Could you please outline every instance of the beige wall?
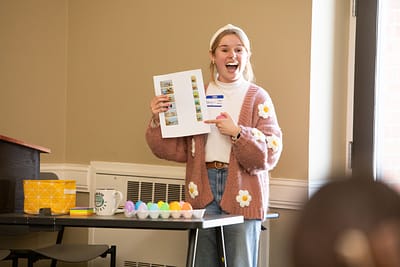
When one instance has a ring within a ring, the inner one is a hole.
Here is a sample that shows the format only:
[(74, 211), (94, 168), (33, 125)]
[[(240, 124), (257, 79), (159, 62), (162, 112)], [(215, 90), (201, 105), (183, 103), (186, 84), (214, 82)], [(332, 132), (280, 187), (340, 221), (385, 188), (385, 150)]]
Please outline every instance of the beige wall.
[(67, 75), (67, 1), (38, 1), (6, 0), (0, 2), (0, 134), (20, 139), (32, 143), (51, 148), (53, 154), (44, 157), (44, 161), (64, 162), (66, 158), (65, 148), (66, 138), (66, 109)]
[(5, 59), (1, 61), (0, 84), (2, 95), (0, 102), (1, 114), (0, 133), (51, 148), (52, 154), (42, 156), (42, 162), (87, 163), (92, 160), (161, 164), (172, 164), (155, 158), (145, 144), (144, 131), (149, 115), (149, 102), (153, 94), (152, 75), (201, 68), (206, 82), (208, 79), (208, 46), (209, 38), (217, 28), (228, 23), (237, 24), (246, 30), (252, 42), (254, 67), (258, 83), (269, 91), (276, 106), (281, 126), (284, 132), (284, 152), (280, 163), (272, 175), (276, 177), (307, 179), (308, 125), (310, 74), (311, 0), (254, 1), (250, 4), (246, 1), (202, 1), (195, 4), (190, 1), (101, 1), (97, 0), (73, 1), (15, 1), (7, 0), (1, 2), (1, 37), (7, 41), (0, 44), (1, 52)]
[[(280, 166), (276, 171), (276, 176), (303, 178), (307, 177), (307, 157), (301, 156), (307, 152), (308, 120), (310, 37), (310, 1), (256, 1), (250, 5), (243, 0), (232, 5), (230, 0), (216, 2), (209, 0), (197, 5), (187, 1), (142, 2), (138, 4), (134, 1), (119, 1), (111, 3), (107, 1), (69, 1), (68, 55), (67, 140), (66, 158), (68, 162), (80, 163), (96, 160), (163, 164), (170, 163), (158, 160), (148, 151), (143, 132), (149, 117), (149, 101), (154, 94), (152, 82), (152, 75), (198, 68), (203, 69), (204, 79), (208, 80), (208, 60), (207, 48), (210, 36), (219, 27), (229, 22), (239, 25), (247, 30), (253, 45), (254, 65), (259, 84), (268, 89), (276, 104), (281, 125), (285, 132), (285, 151)], [(285, 164), (293, 166), (293, 162), (298, 167), (295, 173), (290, 173), (291, 168), (284, 168)], [(292, 119), (292, 110), (296, 110), (296, 123)], [(292, 128), (296, 135), (289, 134)], [(239, 14), (250, 14), (243, 17)]]
[[(335, 1), (289, 0), (256, 0), (252, 1), (236, 0), (171, 1), (93, 0), (1, 0), (0, 8), (0, 134), (6, 135), (51, 148), (52, 154), (42, 156), (42, 163), (88, 163), (93, 160), (155, 164), (174, 164), (156, 159), (145, 145), (144, 132), (150, 112), (149, 102), (153, 95), (152, 75), (201, 68), (206, 82), (208, 78), (208, 40), (217, 28), (227, 23), (233, 23), (245, 29), (252, 41), (253, 63), (258, 84), (267, 89), (273, 99), (284, 134), (284, 150), (279, 165), (272, 173), (272, 177), (307, 180), (313, 167), (319, 165), (318, 159), (327, 156), (327, 165), (343, 167), (345, 163), (345, 118), (347, 79), (348, 0)], [(332, 21), (328, 21), (333, 41), (319, 56), (316, 65), (311, 66), (312, 12), (314, 3), (332, 3)], [(281, 218), (271, 223), (271, 267), (287, 266), (290, 227), (298, 211), (280, 210)], [(310, 127), (310, 111), (329, 115), (330, 124), (316, 124)], [(329, 79), (312, 83), (311, 67), (324, 70)], [(328, 105), (314, 105), (320, 100), (314, 90), (326, 92), (323, 97)], [(312, 136), (319, 136), (325, 145), (309, 141)], [(322, 126), (330, 132), (329, 136), (316, 134)], [(322, 59), (328, 53), (332, 61)]]

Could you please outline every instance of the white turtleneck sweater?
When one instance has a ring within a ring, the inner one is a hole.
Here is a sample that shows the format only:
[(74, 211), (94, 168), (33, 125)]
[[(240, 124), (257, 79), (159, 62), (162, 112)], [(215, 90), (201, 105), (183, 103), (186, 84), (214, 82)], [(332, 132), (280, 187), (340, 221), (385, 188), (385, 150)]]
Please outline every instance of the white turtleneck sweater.
[[(211, 107), (212, 102), (207, 101), (209, 119), (213, 119), (222, 112), (227, 112), (232, 118), (235, 123), (237, 123), (244, 98), (249, 87), (250, 83), (242, 78), (242, 79), (232, 83), (223, 83), (219, 81), (211, 82), (208, 86), (206, 93), (207, 96), (223, 96), (222, 102), (220, 107)], [(206, 162), (218, 161), (228, 163), (231, 149), (231, 138), (232, 137), (220, 134), (219, 130), (213, 125), (211, 125), (211, 131), (208, 135), (206, 145), (206, 150), (205, 158)]]

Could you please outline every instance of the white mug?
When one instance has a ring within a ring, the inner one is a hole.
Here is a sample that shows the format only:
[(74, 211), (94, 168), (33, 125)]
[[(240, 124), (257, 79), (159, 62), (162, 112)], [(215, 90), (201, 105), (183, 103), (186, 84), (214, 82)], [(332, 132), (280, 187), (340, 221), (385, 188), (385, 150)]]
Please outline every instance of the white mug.
[(114, 215), (120, 204), (123, 198), (123, 193), (114, 189), (97, 189), (95, 195), (95, 211), (97, 215)]

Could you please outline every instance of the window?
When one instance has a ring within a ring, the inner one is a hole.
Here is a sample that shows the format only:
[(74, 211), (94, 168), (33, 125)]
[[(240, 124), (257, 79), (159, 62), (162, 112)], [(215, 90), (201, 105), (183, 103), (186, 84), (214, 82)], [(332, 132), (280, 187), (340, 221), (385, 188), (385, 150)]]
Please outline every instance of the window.
[(392, 184), (399, 183), (395, 181), (400, 179), (400, 0), (364, 0), (358, 1), (357, 12), (355, 67), (354, 105), (353, 138), (353, 152), (352, 161), (353, 173), (370, 175)]
[(400, 1), (396, 0), (380, 0), (378, 7), (378, 22), (376, 74), (376, 94), (376, 104), (375, 115), (376, 119), (375, 142), (376, 146), (375, 150), (376, 172), (377, 176), (391, 183), (400, 178)]

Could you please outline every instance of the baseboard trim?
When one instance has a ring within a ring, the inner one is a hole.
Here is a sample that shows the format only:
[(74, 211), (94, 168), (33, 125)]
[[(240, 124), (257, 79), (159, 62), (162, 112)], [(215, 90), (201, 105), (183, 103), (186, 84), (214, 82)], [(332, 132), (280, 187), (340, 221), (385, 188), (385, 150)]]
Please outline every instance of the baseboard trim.
[(308, 193), (308, 183), (306, 180), (302, 180), (282, 178), (270, 178), (270, 198), (269, 202), (271, 208), (296, 209), (300, 209), (304, 203), (307, 199)]
[[(93, 182), (94, 173), (113, 173), (117, 175), (132, 175), (141, 176), (181, 178), (184, 179), (185, 171), (185, 167), (168, 166), (141, 164), (130, 163), (110, 162), (93, 161), (89, 165), (62, 163), (41, 163), (41, 172), (53, 172), (57, 174), (60, 179), (75, 179), (77, 182), (77, 190), (80, 192), (90, 192)], [(296, 210), (301, 208), (308, 197), (308, 189), (309, 185), (307, 180), (303, 180), (282, 178), (271, 178), (270, 183), (270, 198), (269, 202), (271, 208), (292, 209)]]

